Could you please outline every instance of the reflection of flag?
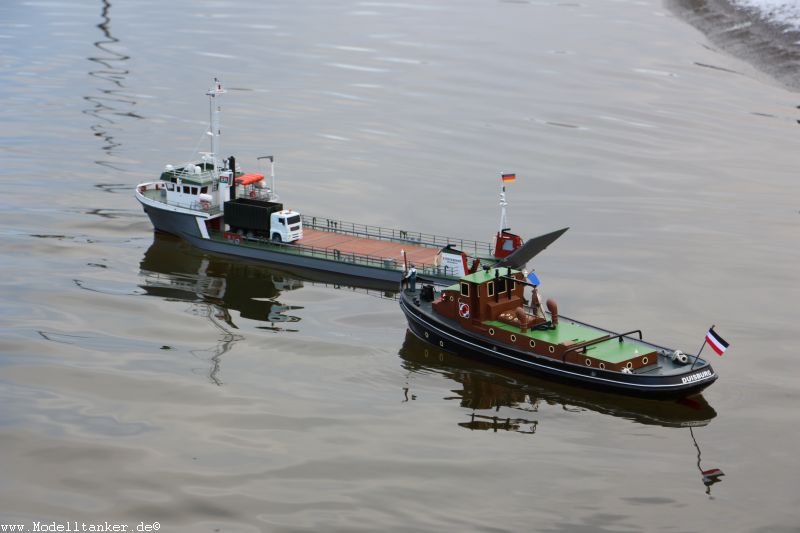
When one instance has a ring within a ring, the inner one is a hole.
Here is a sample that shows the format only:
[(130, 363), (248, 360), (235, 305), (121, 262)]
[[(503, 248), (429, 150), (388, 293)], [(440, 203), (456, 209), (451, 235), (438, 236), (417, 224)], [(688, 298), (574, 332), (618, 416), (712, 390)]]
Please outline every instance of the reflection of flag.
[(515, 182), (516, 180), (516, 176), (515, 172), (510, 174), (502, 174), (501, 178), (502, 182), (506, 183)]
[(538, 277), (535, 272), (532, 271), (528, 276), (527, 278), (530, 283), (534, 285), (538, 286), (540, 285), (540, 281)]
[(713, 326), (708, 332), (706, 336), (706, 340), (713, 350), (721, 357), (725, 351), (728, 347), (729, 343), (727, 342), (714, 331)]
[(701, 471), (703, 483), (708, 487), (716, 483), (721, 481), (720, 477), (725, 475), (721, 470), (717, 468), (713, 468), (705, 471)]

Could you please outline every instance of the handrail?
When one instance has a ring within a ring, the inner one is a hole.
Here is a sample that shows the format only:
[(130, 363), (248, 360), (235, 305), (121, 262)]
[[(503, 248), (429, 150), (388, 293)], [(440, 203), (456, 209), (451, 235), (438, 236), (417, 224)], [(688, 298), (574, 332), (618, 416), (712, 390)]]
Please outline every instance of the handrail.
[(566, 354), (570, 352), (584, 349), (589, 346), (590, 346), (604, 342), (613, 338), (612, 336), (607, 334), (599, 338), (583, 342), (570, 347), (564, 351), (562, 361), (565, 360)]
[(217, 179), (218, 175), (213, 169), (205, 169), (201, 167), (200, 172), (196, 173), (189, 170), (189, 165), (196, 166), (190, 162), (186, 164), (169, 170), (164, 170), (161, 175), (169, 174), (176, 178), (183, 180), (196, 181), (212, 180)]
[(626, 337), (634, 333), (638, 333), (639, 335), (639, 340), (643, 340), (643, 335), (641, 330), (637, 329), (636, 330), (632, 330), (628, 332), (615, 335), (615, 337), (618, 337), (620, 344), (622, 341), (622, 337)]
[(465, 239), (453, 238), (439, 235), (388, 228), (372, 225), (360, 224), (322, 217), (303, 215), (303, 223), (304, 227), (342, 234), (347, 234), (397, 242), (405, 242), (413, 244), (441, 247), (449, 245), (456, 246), (463, 251), (473, 251), (476, 256), (480, 253), (493, 254), (492, 243)]

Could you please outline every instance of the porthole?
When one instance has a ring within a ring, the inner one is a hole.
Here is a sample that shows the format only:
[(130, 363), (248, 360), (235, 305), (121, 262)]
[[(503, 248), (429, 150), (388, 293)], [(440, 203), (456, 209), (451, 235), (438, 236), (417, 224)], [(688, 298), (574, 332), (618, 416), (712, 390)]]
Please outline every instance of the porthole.
[(439, 342), (439, 346), (442, 347), (444, 347), (444, 343), (441, 339)]
[(517, 338), (516, 335), (512, 334), (511, 333), (510, 338), (511, 342), (516, 342)]
[(493, 328), (489, 328), (488, 333), (493, 336), (495, 334), (495, 330)]
[(642, 359), (642, 363), (643, 365), (647, 365), (649, 361), (648, 357), (643, 357)]
[(598, 363), (600, 364), (598, 365), (601, 370), (605, 370), (605, 363), (601, 362), (602, 363)]
[(530, 347), (533, 348), (537, 345), (536, 344), (535, 340), (531, 339), (529, 342)]
[(426, 339), (429, 338), (429, 332), (425, 331), (424, 334), (424, 335)]
[(586, 366), (592, 366), (592, 363), (590, 359), (588, 357), (585, 361)]
[(631, 363), (630, 361), (626, 363), (626, 368), (630, 369), (634, 368), (633, 367), (632, 361)]
[(449, 301), (452, 301), (450, 302), (454, 301), (454, 298), (451, 294), (449, 297)]
[(555, 350), (554, 346), (549, 346), (548, 349), (550, 353), (554, 353), (555, 351)]

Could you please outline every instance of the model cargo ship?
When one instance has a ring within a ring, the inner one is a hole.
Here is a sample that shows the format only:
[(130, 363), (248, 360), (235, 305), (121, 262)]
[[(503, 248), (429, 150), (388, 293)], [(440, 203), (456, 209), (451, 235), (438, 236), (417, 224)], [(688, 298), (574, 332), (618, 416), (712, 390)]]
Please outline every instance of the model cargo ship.
[(501, 188), (501, 224), (493, 243), (477, 241), (341, 221), (334, 218), (309, 215), (284, 208), (275, 191), (274, 157), (266, 156), (258, 159), (268, 163), (271, 181), (268, 185), (264, 174), (242, 172), (233, 157), (219, 158), (219, 98), (225, 91), (216, 79), (214, 85), (209, 91), (211, 152), (203, 153), (197, 161), (174, 166), (168, 164), (157, 180), (138, 184), (135, 194), (156, 231), (174, 234), (203, 250), (282, 265), (327, 272), (339, 275), (398, 283), (414, 265), (420, 278), (448, 284), (486, 265), (520, 268), (565, 232), (565, 228), (523, 242), (505, 223), (505, 186)]
[[(698, 393), (715, 381), (718, 377), (707, 360), (644, 341), (640, 330), (617, 333), (559, 315), (556, 303), (551, 298), (543, 306), (536, 284), (529, 282), (522, 272), (508, 268), (487, 268), (463, 277), (454, 285), (438, 290), (431, 285), (423, 285), (419, 291), (414, 286), (401, 293), (400, 304), (412, 332), (422, 339), (451, 352), (518, 367), (544, 377), (557, 379), (577, 385), (657, 399), (685, 397)], [(524, 291), (527, 286), (532, 287), (530, 305), (526, 305)]]

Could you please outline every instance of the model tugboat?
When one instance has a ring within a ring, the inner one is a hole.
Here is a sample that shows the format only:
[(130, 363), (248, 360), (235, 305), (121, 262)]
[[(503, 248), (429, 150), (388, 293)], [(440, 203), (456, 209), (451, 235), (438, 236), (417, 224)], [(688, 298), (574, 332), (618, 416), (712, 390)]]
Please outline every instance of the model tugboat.
[[(485, 265), (520, 268), (565, 232), (567, 227), (524, 242), (502, 222), (494, 243), (482, 242), (341, 221), (333, 218), (308, 215), (284, 208), (275, 192), (274, 157), (265, 156), (258, 159), (269, 162), (271, 184), (267, 185), (264, 174), (242, 172), (233, 157), (222, 160), (219, 156), (219, 99), (225, 91), (217, 80), (209, 91), (211, 152), (203, 153), (198, 161), (177, 165), (167, 165), (158, 180), (138, 184), (135, 194), (156, 230), (176, 235), (203, 250), (278, 264), (398, 284), (413, 264), (420, 276), (438, 282), (449, 283)], [(505, 220), (505, 187), (501, 191), (502, 220)]]
[[(717, 379), (716, 373), (705, 359), (644, 341), (640, 330), (616, 333), (559, 315), (555, 301), (549, 298), (543, 306), (536, 284), (529, 282), (522, 272), (508, 268), (485, 268), (462, 277), (458, 283), (438, 291), (431, 285), (422, 285), (421, 290), (411, 287), (402, 292), (400, 302), (412, 332), (422, 339), (443, 349), (521, 368), (541, 376), (608, 391), (659, 399), (686, 397), (698, 393)], [(533, 288), (529, 306), (525, 304), (524, 291), (529, 286)]]

